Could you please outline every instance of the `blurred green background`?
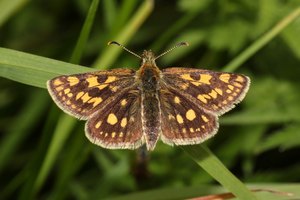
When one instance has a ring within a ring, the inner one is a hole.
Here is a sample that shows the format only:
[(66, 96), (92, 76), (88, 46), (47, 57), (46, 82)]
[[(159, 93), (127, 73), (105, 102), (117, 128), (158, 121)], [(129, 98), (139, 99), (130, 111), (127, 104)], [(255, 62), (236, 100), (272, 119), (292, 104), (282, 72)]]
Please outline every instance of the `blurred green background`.
[[(87, 17), (92, 1), (82, 0), (63, 1), (59, 0), (46, 1), (36, 0), (0, 0), (0, 46), (62, 61), (103, 69), (124, 67), (138, 69), (140, 61), (134, 57), (114, 46), (107, 46), (107, 41), (116, 40), (139, 54), (145, 49), (151, 49), (158, 54), (180, 41), (188, 41), (191, 46), (178, 49), (156, 61), (159, 67), (194, 67), (222, 71), (234, 71), (248, 75), (252, 81), (250, 90), (244, 101), (235, 109), (221, 117), (219, 133), (214, 137), (205, 143), (225, 166), (243, 182), (255, 184), (267, 183), (273, 185), (284, 183), (291, 186), (300, 180), (300, 18), (295, 19), (286, 27), (279, 27), (280, 33), (276, 32), (274, 39), (267, 41), (244, 59), (240, 54), (256, 43), (278, 23), (295, 10), (299, 10), (300, 0), (231, 0), (218, 1), (210, 0), (146, 1), (130, 0), (126, 1), (108, 0), (95, 1), (90, 11), (90, 18)], [(84, 122), (67, 117), (56, 107), (45, 89), (27, 85), (34, 85), (29, 78), (25, 79), (24, 84), (8, 79), (4, 67), (5, 57), (0, 62), (0, 83), (0, 199), (70, 199), (139, 198), (138, 194), (144, 194), (149, 199), (178, 199), (220, 192), (215, 180), (203, 170), (179, 147), (171, 147), (159, 142), (155, 150), (146, 157), (135, 151), (125, 150), (107, 150), (89, 143), (84, 134)], [(89, 21), (95, 11), (95, 19)], [(91, 32), (88, 34), (90, 21)], [(154, 192), (142, 193), (150, 190)]]

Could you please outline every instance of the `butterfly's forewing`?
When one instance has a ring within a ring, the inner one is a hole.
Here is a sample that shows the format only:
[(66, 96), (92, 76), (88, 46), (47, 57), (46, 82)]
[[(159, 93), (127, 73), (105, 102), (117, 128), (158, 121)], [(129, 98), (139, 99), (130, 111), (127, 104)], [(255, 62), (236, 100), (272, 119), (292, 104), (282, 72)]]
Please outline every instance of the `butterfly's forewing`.
[(100, 71), (88, 73), (71, 75), (62, 75), (48, 81), (47, 84), (48, 90), (56, 104), (63, 110), (67, 113), (78, 118), (82, 119), (86, 119), (90, 118), (93, 114), (95, 112), (101, 111), (106, 108), (109, 103), (114, 101), (118, 96), (130, 89), (135, 82), (134, 74), (136, 73), (132, 70), (126, 69), (113, 69), (115, 70)]
[(166, 88), (161, 90), (160, 94), (161, 106), (161, 116), (162, 133), (161, 137), (162, 141), (168, 144), (173, 145), (182, 145), (195, 144), (200, 143), (207, 139), (211, 137), (217, 132), (218, 128), (217, 116), (211, 113), (206, 112), (192, 101), (191, 101), (184, 96), (179, 91), (172, 88)]
[(162, 80), (168, 87), (175, 88), (183, 94), (189, 100), (194, 102), (206, 111), (213, 113), (217, 115), (220, 115), (228, 111), (234, 107), (234, 104), (239, 103), (244, 97), (249, 88), (250, 80), (249, 78), (243, 75), (230, 73), (216, 72), (208, 70), (195, 69), (189, 68), (168, 68), (163, 70), (163, 76)]
[(118, 97), (118, 99), (112, 103), (105, 109), (100, 112), (97, 112), (87, 121), (85, 131), (86, 129), (86, 135), (91, 142), (106, 148), (115, 149), (135, 149), (141, 146), (144, 142), (142, 135), (142, 129), (140, 105), (140, 94), (138, 88), (132, 88), (132, 89)]

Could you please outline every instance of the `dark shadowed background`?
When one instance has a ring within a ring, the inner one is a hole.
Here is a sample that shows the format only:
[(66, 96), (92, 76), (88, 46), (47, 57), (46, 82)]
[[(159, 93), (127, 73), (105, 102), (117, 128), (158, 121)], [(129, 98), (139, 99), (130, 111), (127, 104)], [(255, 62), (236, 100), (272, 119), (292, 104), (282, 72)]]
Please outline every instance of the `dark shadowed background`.
[[(300, 188), (297, 183), (300, 179), (300, 18), (293, 20), (287, 27), (279, 27), (280, 33), (272, 29), (277, 24), (288, 19), (289, 14), (299, 9), (300, 0), (254, 0), (218, 1), (209, 0), (147, 1), (131, 0), (127, 1), (107, 0), (94, 1), (94, 11), (97, 10), (94, 20), (86, 21), (91, 23), (91, 33), (76, 46), (80, 33), (89, 29), (87, 24), (83, 29), (92, 1), (82, 0), (63, 1), (21, 0), (0, 0), (0, 46), (36, 55), (99, 69), (121, 68), (139, 68), (140, 60), (115, 46), (107, 46), (107, 41), (116, 40), (140, 55), (144, 49), (150, 49), (159, 54), (181, 41), (188, 41), (190, 46), (177, 49), (156, 61), (160, 68), (171, 67), (191, 67), (222, 71), (233, 71), (248, 75), (252, 82), (249, 92), (244, 101), (235, 109), (221, 117), (219, 131), (217, 135), (205, 143), (209, 148), (233, 174), (246, 184), (257, 185), (267, 183), (264, 188), (288, 191), (294, 186)], [(39, 85), (31, 82), (40, 75), (32, 73), (28, 66), (20, 75), (6, 69), (6, 58), (3, 53), (0, 62), (0, 83), (0, 199), (97, 199), (122, 197), (139, 199), (142, 193), (144, 199), (178, 199), (211, 194), (220, 193), (217, 182), (200, 167), (180, 147), (171, 147), (159, 141), (155, 150), (148, 155), (129, 150), (109, 150), (90, 144), (84, 134), (84, 122), (67, 117), (51, 100), (43, 82)], [(254, 44), (262, 45), (245, 58), (240, 55)], [(263, 42), (258, 40), (270, 32), (275, 34), (272, 40)], [(284, 188), (275, 188), (278, 183), (284, 184)], [(18, 55), (13, 53), (16, 62), (20, 62)]]

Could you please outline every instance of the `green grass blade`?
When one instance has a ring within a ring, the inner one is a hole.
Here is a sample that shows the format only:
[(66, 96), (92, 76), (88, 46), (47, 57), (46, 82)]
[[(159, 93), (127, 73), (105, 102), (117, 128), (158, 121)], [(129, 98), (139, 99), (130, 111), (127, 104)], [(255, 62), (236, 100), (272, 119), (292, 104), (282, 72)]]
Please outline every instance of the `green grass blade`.
[(126, 22), (130, 16), (130, 15), (135, 8), (138, 1), (136, 0), (132, 0), (130, 1), (123, 1), (119, 12), (118, 13), (114, 21), (114, 26), (113, 24), (112, 30), (111, 32), (113, 36), (117, 34), (124, 26), (126, 23)]
[(57, 157), (57, 156), (65, 143), (65, 142), (72, 130), (76, 122), (77, 121), (73, 118), (64, 114), (65, 115), (61, 115), (59, 119), (55, 130), (53, 134), (53, 137), (50, 145), (47, 151), (46, 156), (40, 170), (39, 170), (37, 178), (34, 185), (34, 192), (39, 191), (40, 187), (41, 188), (45, 181)]
[[(34, 192), (39, 191), (46, 179), (55, 161), (57, 156), (64, 145), (77, 121), (69, 116), (62, 114), (59, 119), (56, 127), (54, 131), (52, 139), (44, 160), (34, 185)], [(71, 62), (76, 63), (80, 62), (82, 55), (84, 47), (90, 34), (91, 29), (97, 10), (98, 5), (100, 0), (93, 0), (89, 10), (84, 24), (79, 38), (70, 60)]]
[(269, 42), (283, 30), (288, 25), (294, 21), (300, 14), (300, 7), (298, 7), (294, 10), (287, 16), (280, 21), (269, 31), (265, 34), (259, 39), (257, 40), (244, 51), (229, 63), (227, 65), (224, 69), (224, 71), (234, 71), (248, 59), (258, 51)]
[(116, 1), (114, 0), (103, 0), (103, 12), (105, 20), (106, 27), (109, 29), (111, 29), (114, 23), (115, 19), (115, 18), (117, 11)]
[(92, 71), (93, 69), (80, 66), (47, 58), (17, 51), (3, 48), (0, 48), (0, 77), (8, 78), (9, 79), (22, 83), (42, 88), (46, 88), (46, 81), (56, 76), (64, 74), (71, 74)]
[(250, 192), (250, 190), (231, 173), (222, 163), (208, 148), (203, 145), (195, 145), (193, 146), (182, 146), (185, 152), (189, 154), (194, 161), (200, 166), (208, 173), (217, 181), (231, 192), (237, 197), (240, 199), (247, 200), (253, 200), (257, 199), (254, 194)]
[[(49, 98), (45, 91), (38, 90), (30, 94), (29, 93), (30, 97), (24, 107), (20, 112), (21, 113), (15, 120), (16, 126), (11, 127), (5, 136), (7, 137), (2, 138), (0, 145), (0, 172), (2, 172), (3, 168), (8, 164), (14, 152), (17, 151), (20, 144), (29, 135), (31, 130), (36, 122), (42, 115), (46, 105), (49, 103)], [(34, 106), (32, 106), (32, 102), (36, 102)], [(40, 101), (36, 101), (37, 98)]]
[(85, 46), (87, 42), (88, 38), (90, 34), (91, 28), (93, 24), (94, 20), (97, 10), (99, 2), (99, 0), (93, 0), (89, 9), (88, 14), (85, 21), (81, 32), (73, 53), (70, 60), (71, 63), (75, 63), (78, 64), (81, 59), (84, 49)]
[[(4, 24), (7, 19), (16, 12), (28, 2), (28, 0), (1, 0), (0, 3), (1, 12), (0, 13), (0, 27)], [(6, 9), (3, 9), (4, 8)]]
[(23, 174), (27, 176), (25, 181), (22, 185), (22, 186), (18, 191), (16, 195), (18, 195), (18, 199), (20, 200), (35, 199), (36, 191), (33, 190), (36, 179), (38, 175), (37, 171), (38, 172), (44, 160), (44, 155), (46, 154), (49, 144), (50, 139), (51, 141), (52, 135), (52, 131), (55, 124), (55, 120), (56, 118), (57, 120), (58, 116), (57, 110), (52, 109), (47, 114), (47, 119), (44, 124), (44, 129), (39, 132), (40, 136), (41, 136), (39, 140), (37, 145), (35, 147), (35, 151), (29, 156), (28, 157), (28, 161), (19, 174)]
[[(128, 42), (128, 41), (137, 31), (151, 12), (153, 8), (154, 4), (153, 0), (147, 0), (143, 2), (143, 3), (129, 22), (127, 26), (123, 28), (120, 32), (115, 38), (110, 39), (115, 40), (124, 45)], [(110, 47), (95, 61), (94, 65), (97, 68), (101, 67), (101, 69), (105, 69), (109, 67), (119, 54), (122, 50), (121, 48), (111, 47)]]
[[(65, 195), (69, 192), (65, 189), (69, 184), (71, 180), (72, 182), (72, 178), (81, 167), (86, 162), (89, 157), (90, 153), (90, 146), (84, 145), (88, 142), (85, 138), (84, 134), (82, 134), (82, 131), (73, 131), (74, 135), (72, 135), (72, 140), (67, 141), (69, 146), (70, 144), (70, 148), (66, 149), (67, 150), (63, 153), (65, 154), (65, 158), (64, 160), (60, 162), (59, 166), (60, 170), (57, 173), (57, 179), (56, 179), (54, 184), (55, 186), (52, 192), (51, 199), (57, 200), (62, 199), (66, 199)], [(77, 161), (74, 163), (75, 159)]]

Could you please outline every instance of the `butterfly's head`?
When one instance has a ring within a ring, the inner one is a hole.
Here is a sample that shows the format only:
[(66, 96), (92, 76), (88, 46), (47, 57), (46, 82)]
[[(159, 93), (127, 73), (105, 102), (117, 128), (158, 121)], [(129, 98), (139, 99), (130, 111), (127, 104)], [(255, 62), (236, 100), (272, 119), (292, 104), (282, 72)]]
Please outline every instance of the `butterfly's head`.
[(153, 65), (154, 64), (155, 66), (155, 58), (156, 60), (154, 53), (150, 50), (146, 51), (148, 50), (144, 50), (143, 54), (141, 55), (142, 63), (143, 64)]

